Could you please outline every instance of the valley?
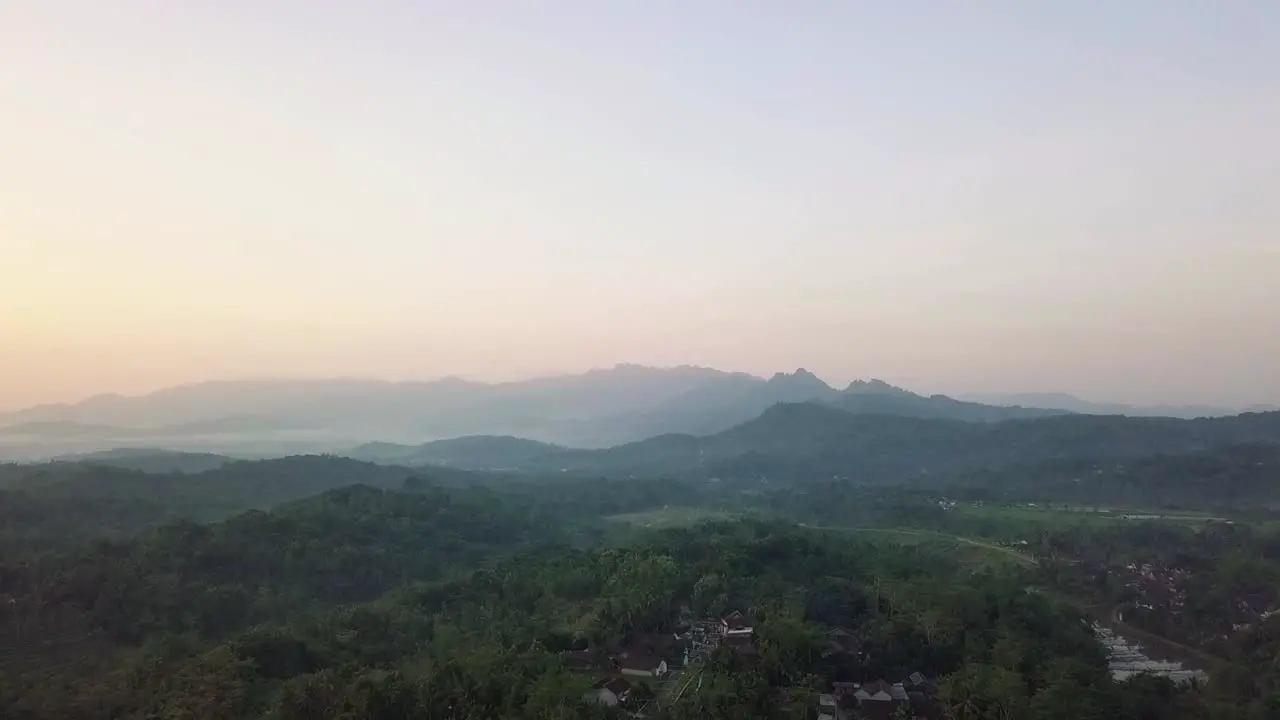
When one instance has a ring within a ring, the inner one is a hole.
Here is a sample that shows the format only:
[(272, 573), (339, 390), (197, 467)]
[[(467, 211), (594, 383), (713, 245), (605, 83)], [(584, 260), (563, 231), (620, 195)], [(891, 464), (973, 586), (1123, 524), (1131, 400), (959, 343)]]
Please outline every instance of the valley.
[(831, 711), (850, 718), (1263, 718), (1280, 684), (1269, 659), (1280, 646), (1280, 514), (1271, 508), (1280, 460), (1280, 415), (1258, 414), (1194, 420), (1043, 413), (980, 414), (972, 407), (869, 384), (877, 400), (780, 402), (733, 426), (700, 434), (667, 433), (605, 448), (585, 449), (509, 435), (471, 435), (416, 444), (376, 441), (321, 454), (258, 458), (166, 448), (116, 448), (0, 467), (0, 701), (20, 718), (126, 718), (503, 717), (806, 718)]

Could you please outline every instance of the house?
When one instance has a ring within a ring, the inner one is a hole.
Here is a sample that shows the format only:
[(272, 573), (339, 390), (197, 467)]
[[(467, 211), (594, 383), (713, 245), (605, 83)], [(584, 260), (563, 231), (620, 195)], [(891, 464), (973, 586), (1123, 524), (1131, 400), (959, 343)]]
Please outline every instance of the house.
[(727, 635), (723, 640), (722, 645), (744, 655), (752, 656), (757, 654), (757, 650), (754, 645), (753, 637), (750, 635)]
[(818, 720), (837, 720), (839, 713), (837, 700), (834, 695), (826, 694), (821, 694), (818, 699)]
[(883, 680), (875, 680), (865, 683), (855, 692), (855, 696), (860, 703), (871, 702), (882, 702), (886, 703), (890, 702), (894, 699), (892, 692), (893, 686)]
[(754, 632), (749, 620), (740, 611), (735, 611), (721, 619), (722, 633), (727, 636), (734, 635), (750, 635)]
[(657, 657), (665, 660), (671, 665), (679, 667), (689, 664), (690, 652), (694, 644), (690, 638), (684, 635), (675, 633), (650, 633), (634, 635), (628, 645), (633, 648), (647, 651)]
[(934, 698), (920, 691), (912, 690), (907, 692), (909, 706), (915, 718), (927, 720), (935, 720), (944, 717), (943, 706)]
[(611, 677), (602, 680), (583, 696), (584, 702), (593, 703), (610, 707), (615, 707), (627, 701), (630, 695), (631, 685), (625, 678), (617, 677)]
[(615, 658), (621, 674), (642, 677), (661, 677), (669, 671), (666, 661), (643, 649), (632, 649)]
[(874, 680), (863, 684), (855, 693), (861, 713), (870, 718), (886, 718), (891, 717), (893, 712), (900, 707), (909, 707), (910, 699), (903, 683), (891, 684), (883, 680)]
[(590, 649), (584, 649), (582, 650), (572, 650), (561, 653), (561, 659), (567, 669), (574, 671), (590, 671), (598, 668), (600, 664), (598, 653)]
[(837, 681), (832, 683), (833, 689), (833, 694), (839, 699), (851, 699), (855, 698), (855, 694), (860, 687), (860, 683), (850, 682), (841, 682)]

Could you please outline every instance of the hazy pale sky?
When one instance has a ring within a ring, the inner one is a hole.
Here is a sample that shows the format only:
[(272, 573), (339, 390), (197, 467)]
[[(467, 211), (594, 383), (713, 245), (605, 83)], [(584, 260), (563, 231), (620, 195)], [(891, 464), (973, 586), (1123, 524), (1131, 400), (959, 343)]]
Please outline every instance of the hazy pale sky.
[(205, 379), (253, 376), (518, 377), (628, 362), (664, 365), (691, 363), (762, 373), (804, 366), (835, 383), (874, 375), (929, 392), (1056, 390), (1122, 401), (1280, 402), (1280, 2), (1152, 0), (1091, 3), (772, 0), (347, 1), (329, 0), (0, 0), (0, 408)]

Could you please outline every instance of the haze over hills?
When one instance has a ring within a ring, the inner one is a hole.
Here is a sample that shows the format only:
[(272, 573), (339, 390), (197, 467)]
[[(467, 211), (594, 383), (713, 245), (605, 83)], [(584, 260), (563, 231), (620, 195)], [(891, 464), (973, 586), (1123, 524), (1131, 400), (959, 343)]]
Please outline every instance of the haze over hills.
[(354, 459), (382, 464), (421, 465), (433, 465), (492, 471), (511, 470), (534, 466), (544, 466), (548, 460), (571, 451), (563, 446), (508, 436), (489, 436), (477, 435), (428, 442), (415, 446), (381, 442), (364, 444), (344, 454)]
[[(1017, 491), (1026, 496), (1121, 497), (1187, 499), (1193, 495), (1204, 505), (1272, 502), (1275, 459), (1280, 451), (1280, 411), (1201, 419), (1066, 415), (985, 423), (932, 418), (853, 413), (816, 402), (777, 404), (754, 419), (711, 435), (666, 434), (606, 449), (574, 449), (508, 436), (471, 436), (412, 445), (370, 442), (341, 454), (384, 467), (392, 484), (416, 471), (437, 479), (441, 473), (500, 472), (507, 478), (585, 477), (590, 479), (661, 478), (702, 483), (719, 478), (727, 484), (777, 488), (835, 481), (849, 485), (908, 486), (937, 489), (965, 485)], [(67, 468), (95, 467), (103, 471), (141, 471), (160, 474), (191, 473), (210, 494), (198, 502), (208, 503), (217, 494), (266, 493), (274, 498), (300, 496), (319, 481), (306, 473), (338, 471), (334, 484), (364, 477), (365, 469), (378, 479), (385, 474), (369, 465), (336, 457), (248, 463), (221, 456), (140, 449), (75, 456), (50, 465), (12, 466), (20, 477), (67, 476)], [(138, 480), (139, 498), (177, 491), (188, 482)], [(235, 467), (255, 469), (256, 481), (233, 493), (219, 472), (239, 473)], [(75, 493), (95, 492), (96, 481), (77, 483)], [(1214, 499), (1214, 483), (1231, 496)], [(72, 473), (69, 477), (103, 477)]]
[[(1196, 417), (1226, 414), (1225, 409), (1202, 407), (1139, 407), (1084, 402), (1064, 394), (988, 396), (999, 403), (988, 404), (939, 395), (923, 396), (878, 380), (857, 381), (837, 390), (804, 368), (766, 378), (699, 367), (654, 368), (636, 365), (621, 365), (580, 374), (492, 384), (452, 378), (420, 382), (339, 379), (226, 381), (175, 387), (140, 396), (102, 395), (76, 404), (46, 405), (0, 415), (0, 458), (27, 460), (121, 448), (152, 448), (253, 457), (352, 450), (354, 456), (382, 462), (426, 462), (490, 468), (554, 455), (558, 447), (606, 448), (666, 435), (710, 436), (754, 419), (779, 403), (817, 403), (855, 415), (878, 415), (983, 423), (1050, 417), (1075, 412)], [(508, 444), (493, 458), (476, 457), (474, 436), (506, 436)], [(420, 446), (427, 441), (460, 438), (451, 444)]]
[(1051, 392), (1036, 393), (967, 393), (960, 396), (962, 400), (997, 406), (1030, 406), (1057, 409), (1074, 413), (1106, 415), (1123, 415), (1145, 417), (1177, 417), (1181, 418), (1218, 417), (1245, 412), (1263, 412), (1276, 410), (1280, 407), (1262, 404), (1239, 408), (1199, 404), (1178, 405), (1174, 404), (1140, 405), (1085, 400), (1067, 393)]
[(53, 458), (55, 462), (81, 464), (134, 470), (151, 473), (198, 473), (216, 469), (233, 462), (237, 462), (236, 458), (210, 453), (181, 452), (156, 448), (137, 447), (139, 448), (120, 448), (96, 452), (72, 454)]
[[(431, 443), (387, 455), (393, 462), (433, 464), (476, 470), (515, 469), (533, 472), (570, 472), (605, 475), (666, 476), (784, 481), (844, 477), (855, 481), (881, 483), (961, 474), (980, 469), (1027, 467), (1060, 460), (1116, 461), (1155, 456), (1191, 454), (1246, 445), (1280, 446), (1280, 412), (1258, 413), (1221, 418), (1194, 419), (1064, 415), (988, 423), (900, 415), (858, 414), (814, 402), (775, 405), (754, 419), (718, 433), (700, 436), (670, 433), (602, 450), (575, 450), (543, 445), (513, 438), (477, 437)], [(382, 462), (389, 460), (357, 449), (355, 457)]]
[(171, 388), (141, 396), (101, 395), (76, 404), (45, 405), (0, 415), (0, 448), (10, 457), (29, 459), (123, 447), (159, 446), (167, 449), (257, 456), (328, 451), (373, 441), (415, 445), (427, 440), (482, 435), (505, 435), (573, 447), (607, 447), (668, 433), (711, 434), (749, 420), (777, 403), (821, 402), (854, 412), (946, 418), (982, 422), (1058, 414), (1062, 411), (984, 406), (937, 395), (926, 398), (877, 380), (853, 383), (839, 391), (804, 369), (767, 378), (689, 366), (662, 369), (623, 364), (586, 373), (493, 384), (450, 378), (427, 382), (392, 382), (372, 380), (268, 380), (213, 382)]

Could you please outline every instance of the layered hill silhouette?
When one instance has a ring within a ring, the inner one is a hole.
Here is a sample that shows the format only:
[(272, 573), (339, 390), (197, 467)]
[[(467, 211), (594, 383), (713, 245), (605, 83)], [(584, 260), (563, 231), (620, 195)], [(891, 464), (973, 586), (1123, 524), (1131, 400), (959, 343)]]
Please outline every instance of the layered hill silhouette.
[(220, 468), (238, 460), (228, 456), (209, 453), (197, 453), (173, 451), (157, 448), (122, 448), (95, 452), (74, 454), (53, 458), (57, 462), (109, 467), (152, 473), (198, 473)]
[[(141, 396), (102, 395), (79, 403), (40, 406), (0, 415), (0, 459), (31, 460), (116, 449), (163, 448), (167, 450), (258, 457), (338, 451), (377, 462), (436, 463), (471, 467), (502, 468), (552, 460), (562, 448), (611, 448), (666, 435), (711, 436), (751, 421), (780, 404), (807, 403), (853, 415), (986, 424), (1046, 418), (1069, 414), (1061, 408), (972, 402), (941, 395), (923, 396), (878, 380), (857, 381), (837, 390), (804, 368), (766, 378), (699, 367), (658, 368), (621, 365), (585, 373), (505, 383), (482, 383), (450, 378), (427, 382), (393, 382), (370, 380), (274, 380), (215, 382), (176, 387)], [(974, 427), (956, 432), (982, 435), (997, 429)], [(476, 440), (475, 436), (505, 437), (495, 452), (492, 440)], [(1070, 404), (1053, 394), (1031, 398)], [(425, 446), (424, 441), (463, 438)]]
[(978, 393), (962, 395), (959, 399), (984, 404), (1002, 406), (1018, 405), (1059, 409), (1075, 413), (1106, 415), (1123, 415), (1153, 417), (1173, 417), (1188, 418), (1225, 416), (1245, 412), (1264, 412), (1280, 410), (1277, 406), (1260, 404), (1236, 409), (1220, 406), (1199, 404), (1195, 405), (1176, 405), (1166, 404), (1146, 406), (1111, 402), (1100, 402), (1082, 399), (1066, 393)]
[(382, 464), (419, 465), (436, 465), (477, 470), (515, 470), (542, 465), (549, 459), (571, 451), (563, 446), (508, 436), (466, 436), (458, 438), (429, 442), (416, 446), (377, 442), (362, 445), (345, 454), (355, 459)]
[(1280, 412), (1251, 413), (1219, 418), (1186, 419), (1113, 416), (1063, 415), (1008, 420), (1004, 422), (968, 422), (944, 418), (849, 412), (821, 402), (776, 404), (754, 419), (712, 435), (666, 434), (601, 450), (572, 450), (506, 437), (474, 437), (430, 443), (406, 450), (394, 460), (465, 468), (596, 474), (788, 481), (837, 478), (879, 483), (957, 476), (973, 471), (1035, 466), (1062, 460), (1112, 461), (1200, 453), (1245, 445), (1280, 446)]
[(817, 402), (855, 412), (985, 422), (1060, 414), (1060, 410), (989, 406), (940, 396), (921, 396), (879, 381), (857, 382), (839, 391), (804, 369), (765, 378), (698, 367), (656, 368), (622, 365), (581, 374), (491, 385), (452, 378), (429, 382), (394, 382), (350, 380), (216, 382), (177, 387), (137, 397), (99, 396), (77, 404), (48, 405), (0, 415), (0, 451), (24, 460), (126, 447), (162, 447), (173, 450), (264, 456), (345, 449), (369, 440), (414, 446), (428, 440), (479, 435), (511, 436), (571, 447), (592, 448), (607, 447), (668, 433), (712, 434), (746, 421), (779, 403)]

